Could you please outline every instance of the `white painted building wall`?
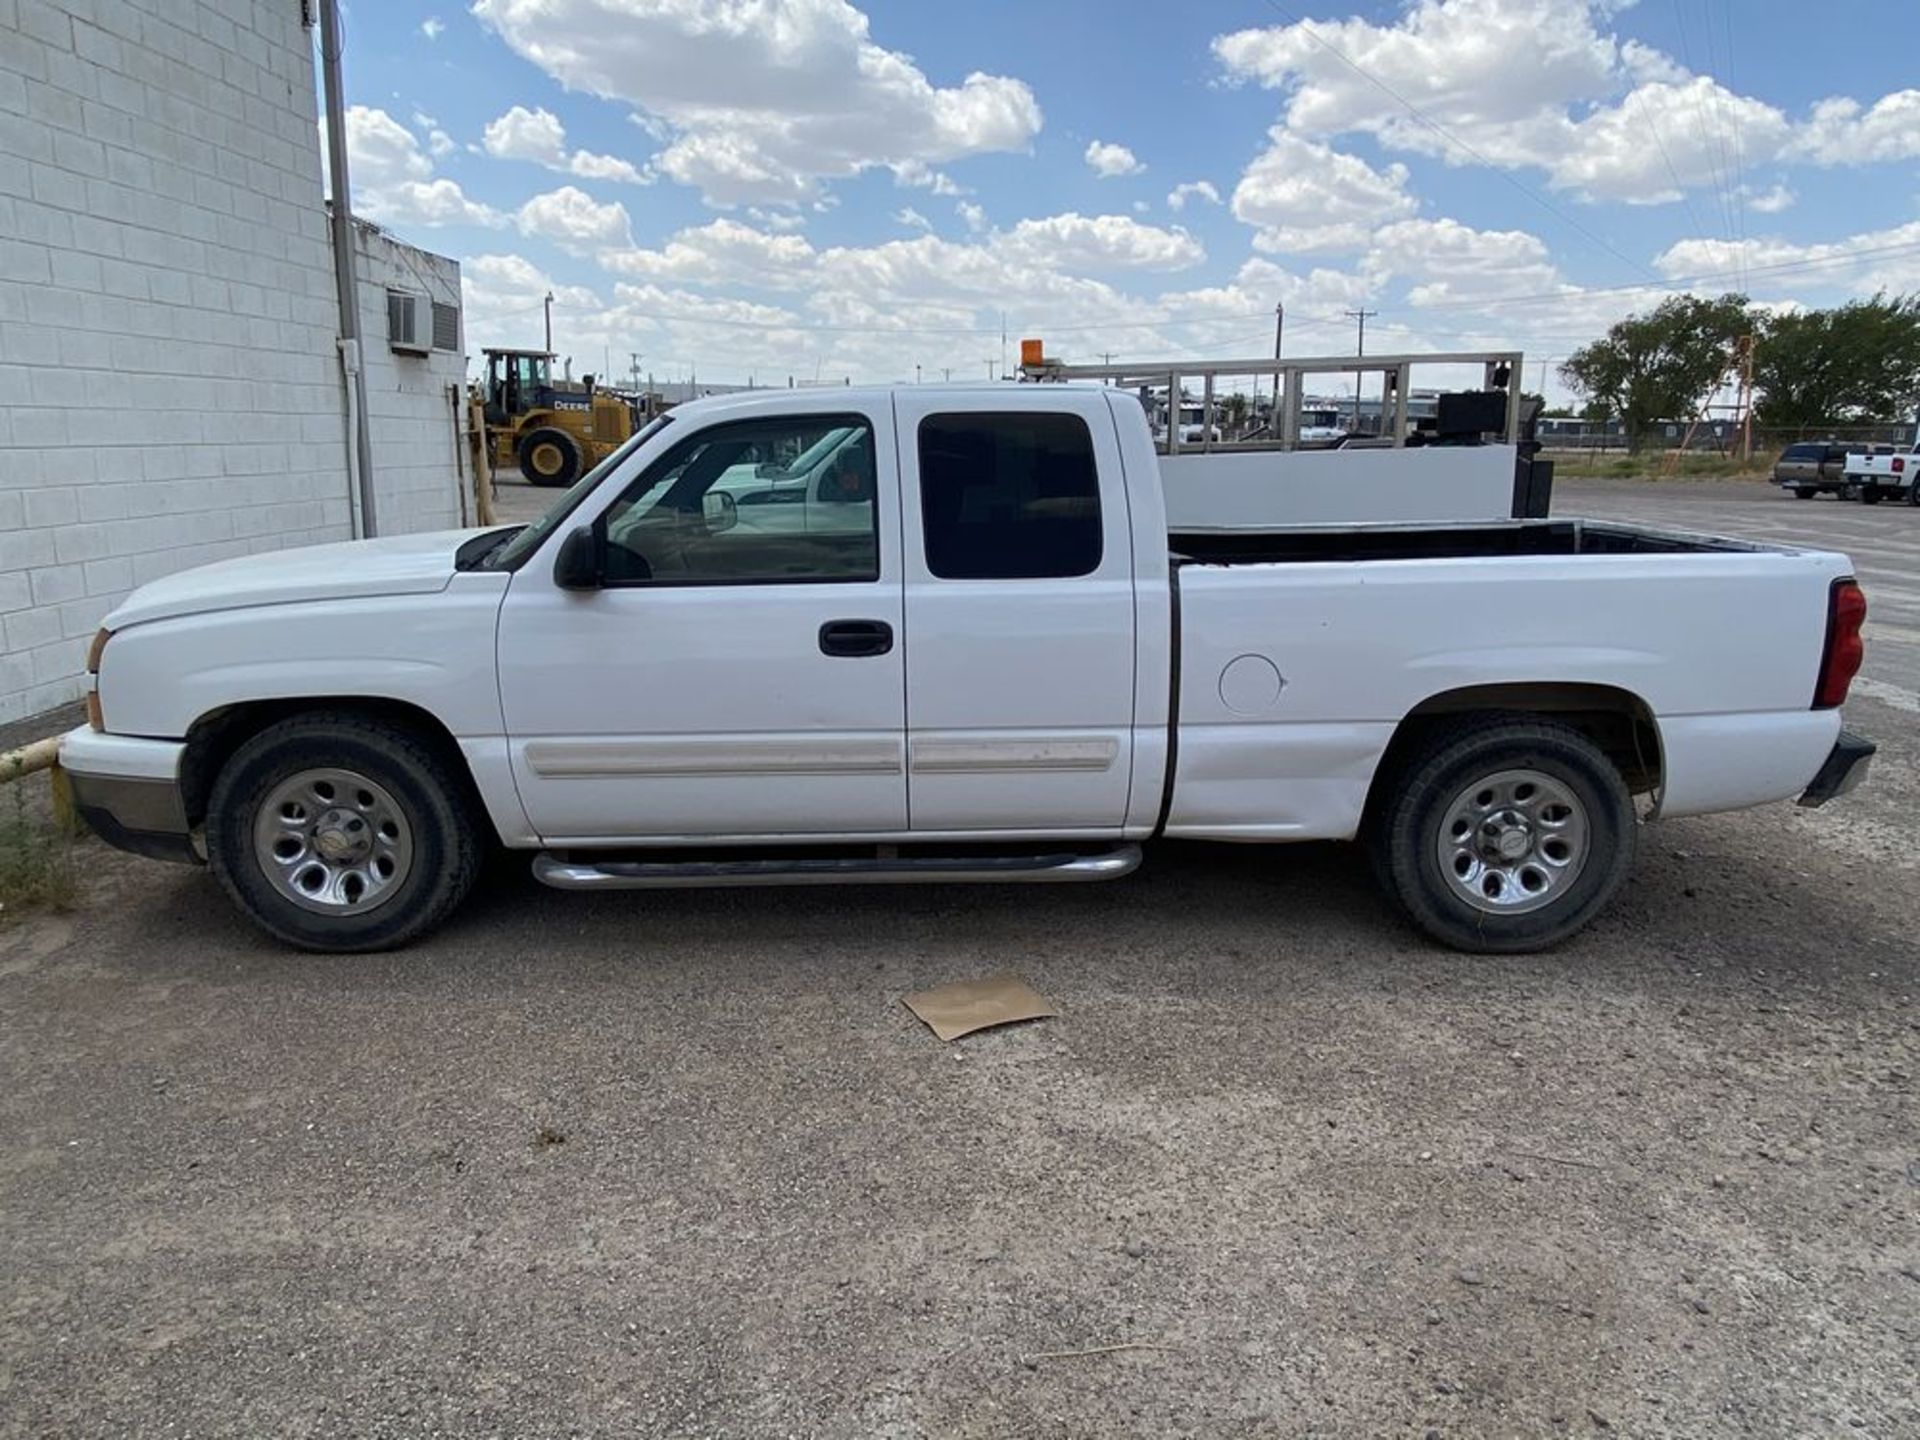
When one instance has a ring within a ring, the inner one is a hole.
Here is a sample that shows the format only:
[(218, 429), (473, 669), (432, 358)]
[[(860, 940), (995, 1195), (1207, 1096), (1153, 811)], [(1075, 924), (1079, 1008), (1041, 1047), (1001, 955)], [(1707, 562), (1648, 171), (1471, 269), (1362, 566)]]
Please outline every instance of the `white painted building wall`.
[[(462, 292), (458, 262), (403, 244), (372, 225), (355, 224), (361, 331), (375, 480), (377, 533), (390, 534), (457, 527), (464, 522), (461, 501), (464, 456), (457, 455), (453, 394), (464, 391), (465, 361), (458, 311)], [(421, 355), (393, 350), (389, 341), (388, 293), (394, 290), (409, 292), (455, 310), (453, 347)]]
[[(322, 185), (311, 40), (297, 0), (0, 0), (0, 724), (77, 697), (86, 643), (101, 617), (133, 587), (165, 573), (234, 555), (350, 536), (344, 394), (335, 344), (337, 313)], [(446, 505), (435, 506), (428, 478), (427, 395), (438, 383), (437, 359), (397, 364), (377, 404), (375, 433), (403, 445), (389, 530), (452, 523), (451, 438), (442, 452)], [(385, 298), (368, 350), (382, 364)]]

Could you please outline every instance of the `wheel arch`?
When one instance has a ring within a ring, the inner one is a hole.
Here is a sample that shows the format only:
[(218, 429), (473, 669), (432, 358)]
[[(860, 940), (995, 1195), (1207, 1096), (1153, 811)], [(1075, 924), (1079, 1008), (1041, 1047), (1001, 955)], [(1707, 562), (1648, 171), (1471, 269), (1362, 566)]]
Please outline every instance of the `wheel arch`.
[(485, 801), (470, 762), (446, 724), (428, 709), (412, 702), (387, 697), (316, 695), (243, 701), (217, 707), (198, 717), (188, 729), (180, 774), (181, 792), (189, 824), (196, 827), (205, 822), (209, 798), (220, 770), (244, 743), (274, 724), (305, 714), (348, 714), (405, 728), (433, 749), (467, 787), (463, 799), (472, 814), (484, 818), (498, 840), (501, 826)]
[(1664, 759), (1657, 719), (1645, 699), (1623, 688), (1597, 683), (1571, 682), (1517, 682), (1459, 687), (1426, 697), (1402, 717), (1373, 775), (1364, 812), (1371, 819), (1397, 772), (1437, 725), (1465, 714), (1545, 716), (1579, 730), (1609, 757), (1633, 793), (1659, 793), (1664, 779)]

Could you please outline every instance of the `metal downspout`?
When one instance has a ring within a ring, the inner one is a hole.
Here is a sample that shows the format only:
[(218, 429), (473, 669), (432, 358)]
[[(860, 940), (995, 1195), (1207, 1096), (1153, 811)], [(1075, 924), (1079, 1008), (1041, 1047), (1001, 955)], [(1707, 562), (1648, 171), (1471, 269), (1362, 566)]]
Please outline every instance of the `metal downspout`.
[(358, 502), (360, 538), (377, 535), (371, 446), (364, 372), (361, 356), (357, 285), (340, 62), (341, 58), (340, 26), (337, 0), (320, 0), (322, 79), (327, 126), (329, 179), (332, 201), (330, 217), (335, 280), (340, 315), (339, 334), (344, 383), (349, 387), (348, 416), (352, 449), (349, 466)]

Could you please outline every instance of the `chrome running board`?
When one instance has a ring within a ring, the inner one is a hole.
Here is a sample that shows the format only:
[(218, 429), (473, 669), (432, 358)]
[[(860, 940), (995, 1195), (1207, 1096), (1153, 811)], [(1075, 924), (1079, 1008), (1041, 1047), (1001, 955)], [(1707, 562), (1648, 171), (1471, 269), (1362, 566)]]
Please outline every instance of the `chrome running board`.
[(547, 852), (536, 855), (531, 865), (537, 881), (564, 890), (664, 889), (799, 885), (948, 883), (1074, 883), (1120, 879), (1137, 869), (1143, 857), (1139, 845), (1126, 845), (1110, 851), (1087, 855), (1068, 853), (957, 857), (830, 858), (806, 857), (675, 862), (622, 859), (563, 860)]

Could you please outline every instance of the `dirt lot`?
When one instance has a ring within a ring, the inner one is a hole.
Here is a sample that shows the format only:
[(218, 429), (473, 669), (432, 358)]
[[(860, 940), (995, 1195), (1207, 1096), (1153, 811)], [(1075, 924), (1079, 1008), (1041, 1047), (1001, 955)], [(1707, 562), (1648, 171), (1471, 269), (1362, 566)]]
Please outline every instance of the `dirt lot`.
[[(1883, 745), (1870, 788), (1820, 813), (1785, 807), (1648, 828), (1633, 886), (1594, 930), (1557, 955), (1488, 961), (1435, 952), (1389, 918), (1348, 850), (1158, 846), (1134, 881), (1102, 888), (561, 896), (506, 872), (437, 940), (397, 956), (315, 961), (256, 940), (203, 876), (88, 849), (85, 909), (0, 929), (0, 1434), (413, 1436), (1820, 1435), (1920, 1433), (1920, 1006), (1915, 1003), (1920, 881), (1920, 650), (1920, 512), (1784, 502), (1760, 486), (1568, 486), (1563, 506), (1720, 529), (1847, 525), (1874, 543), (1868, 583), (1890, 592), (1852, 722)], [(899, 1003), (913, 989), (1013, 966), (1059, 1006), (1060, 1018), (941, 1046)]]

